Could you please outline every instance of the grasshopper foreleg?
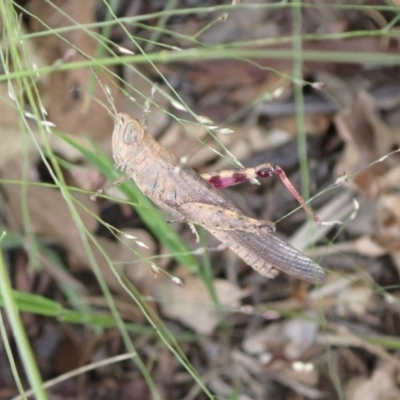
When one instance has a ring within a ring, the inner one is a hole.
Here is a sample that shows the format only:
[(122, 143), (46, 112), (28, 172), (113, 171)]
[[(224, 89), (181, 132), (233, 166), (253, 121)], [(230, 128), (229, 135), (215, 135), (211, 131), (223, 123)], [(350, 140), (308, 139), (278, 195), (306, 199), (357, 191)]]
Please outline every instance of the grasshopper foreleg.
[(111, 188), (117, 186), (121, 184), (126, 180), (131, 179), (131, 174), (125, 173), (112, 182), (109, 183), (104, 186), (98, 190), (97, 190), (95, 194), (90, 196), (90, 198), (92, 201), (96, 201), (96, 198), (100, 195), (104, 193)]

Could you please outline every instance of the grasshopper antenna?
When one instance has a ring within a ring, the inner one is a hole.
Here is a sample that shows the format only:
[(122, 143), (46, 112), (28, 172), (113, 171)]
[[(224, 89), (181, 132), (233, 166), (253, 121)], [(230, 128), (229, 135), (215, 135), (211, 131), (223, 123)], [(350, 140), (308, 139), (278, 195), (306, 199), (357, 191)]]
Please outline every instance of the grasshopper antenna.
[[(103, 84), (99, 76), (95, 70), (91, 64), (90, 68), (93, 74), (104, 93), (111, 108), (113, 112), (113, 116), (115, 120), (118, 114), (115, 105), (111, 92), (108, 86)], [(95, 194), (90, 196), (90, 200), (95, 201), (98, 196), (103, 193), (108, 189), (112, 187), (120, 184), (125, 181), (129, 177), (124, 174), (118, 178), (113, 182), (108, 184), (101, 188), (102, 189), (97, 190)], [(86, 55), (79, 51), (78, 50), (79, 55), (86, 60), (91, 61)], [(111, 111), (108, 109), (109, 113)]]
[[(115, 103), (112, 96), (111, 92), (108, 86), (103, 84), (99, 76), (92, 65), (89, 66), (93, 74), (104, 93), (111, 108), (113, 112), (113, 117), (115, 118), (116, 117), (118, 113), (115, 107)], [(92, 60), (85, 55), (85, 54), (78, 50), (79, 55), (83, 58), (88, 61)]]
[(157, 83), (154, 83), (152, 86), (150, 97), (148, 97), (144, 105), (143, 114), (143, 116), (141, 122), (142, 126), (146, 129), (148, 129), (148, 116), (150, 113), (151, 102), (153, 101), (154, 95), (157, 89)]

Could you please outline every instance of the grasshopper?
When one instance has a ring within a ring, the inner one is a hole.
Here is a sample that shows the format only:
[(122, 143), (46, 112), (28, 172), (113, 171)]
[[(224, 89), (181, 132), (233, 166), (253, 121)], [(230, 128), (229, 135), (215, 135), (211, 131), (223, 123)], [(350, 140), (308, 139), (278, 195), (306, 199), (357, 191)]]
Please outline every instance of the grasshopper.
[[(323, 283), (326, 274), (320, 266), (284, 241), (274, 235), (275, 226), (271, 221), (257, 220), (247, 215), (230, 199), (218, 189), (258, 177), (279, 175), (307, 212), (312, 213), (278, 166), (271, 164), (263, 164), (258, 167), (217, 173), (200, 175), (160, 145), (140, 122), (126, 114), (118, 113), (116, 117), (112, 138), (112, 149), (116, 167), (124, 171), (124, 175), (113, 183), (96, 192), (93, 199), (108, 188), (122, 182), (126, 179), (133, 179), (141, 191), (161, 209), (171, 215), (174, 220), (202, 226), (233, 251), (249, 265), (261, 274), (271, 279), (277, 276), (280, 270), (297, 278), (316, 284)], [(319, 221), (315, 215), (314, 220)]]

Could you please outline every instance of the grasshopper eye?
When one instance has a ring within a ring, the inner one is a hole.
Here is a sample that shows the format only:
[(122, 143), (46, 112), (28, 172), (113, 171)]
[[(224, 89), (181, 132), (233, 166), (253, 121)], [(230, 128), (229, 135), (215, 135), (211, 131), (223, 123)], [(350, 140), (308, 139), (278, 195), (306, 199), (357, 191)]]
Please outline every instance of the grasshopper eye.
[(123, 138), (123, 140), (124, 144), (128, 145), (132, 145), (136, 140), (137, 136), (137, 130), (135, 126), (131, 123), (127, 125), (124, 131)]

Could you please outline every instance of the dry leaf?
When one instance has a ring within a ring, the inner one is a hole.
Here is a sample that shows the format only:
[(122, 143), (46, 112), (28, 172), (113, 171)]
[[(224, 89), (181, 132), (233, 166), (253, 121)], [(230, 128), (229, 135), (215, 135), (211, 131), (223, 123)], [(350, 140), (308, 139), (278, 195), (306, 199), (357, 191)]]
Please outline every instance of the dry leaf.
[(278, 353), (283, 352), (286, 358), (293, 360), (297, 359), (314, 345), (318, 330), (318, 326), (317, 322), (311, 319), (310, 320), (295, 318), (290, 320), (272, 324), (265, 328), (246, 337), (243, 343), (243, 347), (246, 352), (253, 354)]
[[(179, 321), (192, 329), (197, 333), (206, 335), (210, 335), (218, 325), (220, 321), (218, 311), (210, 296), (210, 294), (202, 280), (195, 276), (190, 276), (184, 279), (184, 286), (177, 286), (168, 281), (163, 282), (163, 284), (158, 286), (153, 294), (161, 304), (163, 314), (168, 317)], [(215, 291), (222, 307), (228, 309), (240, 307), (240, 299), (247, 295), (240, 288), (226, 280), (216, 279), (214, 282)]]
[[(157, 245), (154, 239), (149, 232), (143, 229), (125, 229), (124, 232), (126, 234), (121, 237), (120, 250), (113, 260), (119, 265), (119, 270), (123, 271), (130, 280), (138, 287), (139, 287), (142, 293), (149, 293), (164, 280), (167, 278), (162, 274), (155, 276), (151, 269), (149, 259), (156, 254)], [(143, 243), (148, 247), (142, 247), (137, 242)], [(136, 239), (130, 239), (126, 237), (128, 234)], [(133, 250), (136, 250), (141, 256), (137, 256)]]
[(273, 352), (282, 348), (284, 340), (282, 333), (283, 329), (282, 323), (277, 323), (277, 322), (270, 325), (265, 328), (247, 335), (242, 344), (243, 349), (250, 354), (263, 354), (266, 352)]
[(377, 244), (375, 240), (374, 240), (369, 236), (363, 236), (356, 240), (352, 243), (354, 245), (354, 249), (358, 254), (369, 257), (374, 258), (380, 257), (388, 252), (387, 251), (387, 250), (381, 246)]
[(318, 331), (317, 315), (311, 313), (307, 313), (310, 319), (299, 318), (295, 318), (285, 322), (283, 332), (283, 336), (288, 340), (283, 349), (283, 352), (289, 360), (296, 360), (299, 358), (315, 344)]
[(346, 319), (357, 317), (362, 319), (366, 315), (368, 311), (373, 305), (373, 297), (374, 293), (373, 290), (367, 287), (352, 287), (347, 290), (340, 292), (337, 297), (336, 304), (336, 310), (339, 317)]
[(383, 193), (390, 192), (388, 193), (396, 192), (400, 191), (400, 165), (396, 165), (398, 166), (393, 166), (384, 176), (380, 177), (379, 182), (380, 191)]
[[(87, 96), (90, 81), (93, 74), (89, 67), (85, 69), (73, 69), (61, 72), (54, 72), (40, 81), (41, 95), (43, 104), (48, 113), (49, 120), (55, 124), (59, 130), (76, 136), (85, 135), (98, 139), (106, 138), (108, 142), (113, 126), (113, 122), (106, 109), (98, 102), (94, 101)], [(29, 2), (26, 7), (37, 17), (31, 19), (30, 29), (32, 33), (55, 28), (67, 27), (72, 25), (70, 18), (82, 25), (89, 25), (95, 22), (95, 1), (82, 2), (78, 0), (65, 1), (61, 0), (50, 2)], [(80, 54), (71, 54), (71, 50), (75, 45), (82, 53), (91, 57), (95, 56), (97, 40), (83, 29), (77, 29), (63, 34), (64, 40), (55, 35), (44, 35), (33, 40), (34, 51), (40, 58), (44, 64), (51, 64), (63, 57), (65, 62), (82, 60)], [(118, 109), (119, 96), (112, 78), (108, 75), (100, 73), (98, 78), (109, 87)], [(96, 84), (93, 96), (108, 107), (106, 96), (100, 86)]]
[[(64, 198), (58, 189), (47, 188), (38, 186), (28, 186), (26, 195), (29, 215), (34, 233), (51, 239), (62, 246), (67, 250), (70, 268), (76, 272), (82, 270), (89, 270), (93, 267), (87, 250), (82, 241), (79, 230), (73, 219), (69, 208)], [(106, 254), (112, 261), (117, 272), (125, 272), (127, 276), (137, 283), (145, 286), (149, 292), (154, 277), (149, 264), (145, 259), (155, 254), (156, 246), (153, 238), (145, 230), (133, 230), (126, 233), (135, 236), (137, 241), (145, 244), (149, 248), (144, 248), (134, 241), (122, 238), (122, 243), (110, 241), (101, 237), (95, 237), (98, 246), (89, 240), (89, 246), (100, 269), (107, 282), (114, 290), (124, 293), (123, 289), (102, 252)], [(91, 201), (88, 195), (76, 192), (70, 192), (81, 220), (86, 229), (92, 234), (97, 228), (98, 223), (96, 217), (98, 213), (98, 203)], [(4, 190), (6, 194), (10, 216), (19, 223), (19, 227), (22, 231), (25, 224), (22, 212), (21, 193), (21, 185), (3, 184)], [(3, 178), (18, 181), (22, 180), (21, 159), (8, 163), (4, 171)], [(132, 250), (123, 245), (124, 240), (141, 255), (139, 259)]]
[(398, 377), (398, 371), (395, 365), (386, 362), (382, 364), (375, 370), (370, 378), (359, 377), (351, 379), (347, 384), (345, 390), (345, 398), (348, 400), (396, 400), (400, 398), (400, 393)]
[(392, 195), (384, 195), (379, 198), (377, 205), (376, 217), (377, 221), (377, 228), (375, 237), (378, 244), (386, 249), (394, 262), (400, 275), (400, 200), (400, 196), (394, 194)]
[[(344, 173), (349, 176), (357, 172), (359, 172), (353, 179), (360, 190), (370, 197), (375, 197), (378, 191), (377, 177), (381, 176), (387, 171), (389, 166), (395, 162), (395, 157), (389, 158), (382, 162), (369, 166), (368, 165), (391, 152), (398, 142), (400, 132), (393, 129), (383, 122), (376, 112), (373, 97), (365, 92), (361, 91), (358, 95), (357, 99), (350, 107), (339, 113), (336, 119), (336, 125), (339, 133), (342, 137), (346, 144), (345, 150), (341, 160), (337, 166), (337, 175)], [(364, 167), (369, 167), (360, 172), (359, 171)]]
[[(11, 100), (8, 93), (8, 85), (4, 83), (0, 85), (1, 112), (0, 115), (0, 141), (2, 144), (0, 147), (0, 170), (2, 170), (7, 163), (11, 160), (19, 157), (25, 148), (29, 149), (33, 148), (33, 144), (30, 140), (26, 140), (21, 132), (21, 127), (19, 123), (19, 114)], [(33, 127), (33, 131), (36, 132), (36, 131)]]
[[(26, 190), (27, 204), (34, 232), (41, 235), (49, 236), (63, 243), (68, 243), (76, 241), (79, 237), (79, 233), (70, 213), (68, 206), (63, 196), (58, 189), (29, 185)], [(97, 226), (97, 222), (94, 216), (98, 211), (98, 204), (90, 200), (88, 196), (81, 193), (70, 192), (71, 197), (75, 198), (75, 201), (83, 206), (77, 208), (79, 215), (89, 232), (93, 232)], [(7, 197), (9, 209), (15, 219), (19, 222), (22, 228), (25, 224), (22, 212), (22, 208), (21, 185), (13, 184), (14, 185), (5, 184), (4, 187)], [(3, 173), (3, 178), (23, 182), (22, 165), (23, 161), (20, 158), (9, 162)], [(31, 165), (31, 177), (35, 172)]]
[(293, 368), (294, 362), (290, 365), (281, 360), (278, 360), (267, 366), (267, 372), (273, 376), (276, 381), (290, 388), (295, 392), (307, 398), (314, 399), (320, 399), (324, 397), (324, 394), (319, 390), (314, 388), (318, 382), (319, 378), (319, 371), (310, 364), (312, 367), (305, 370), (298, 370)]

